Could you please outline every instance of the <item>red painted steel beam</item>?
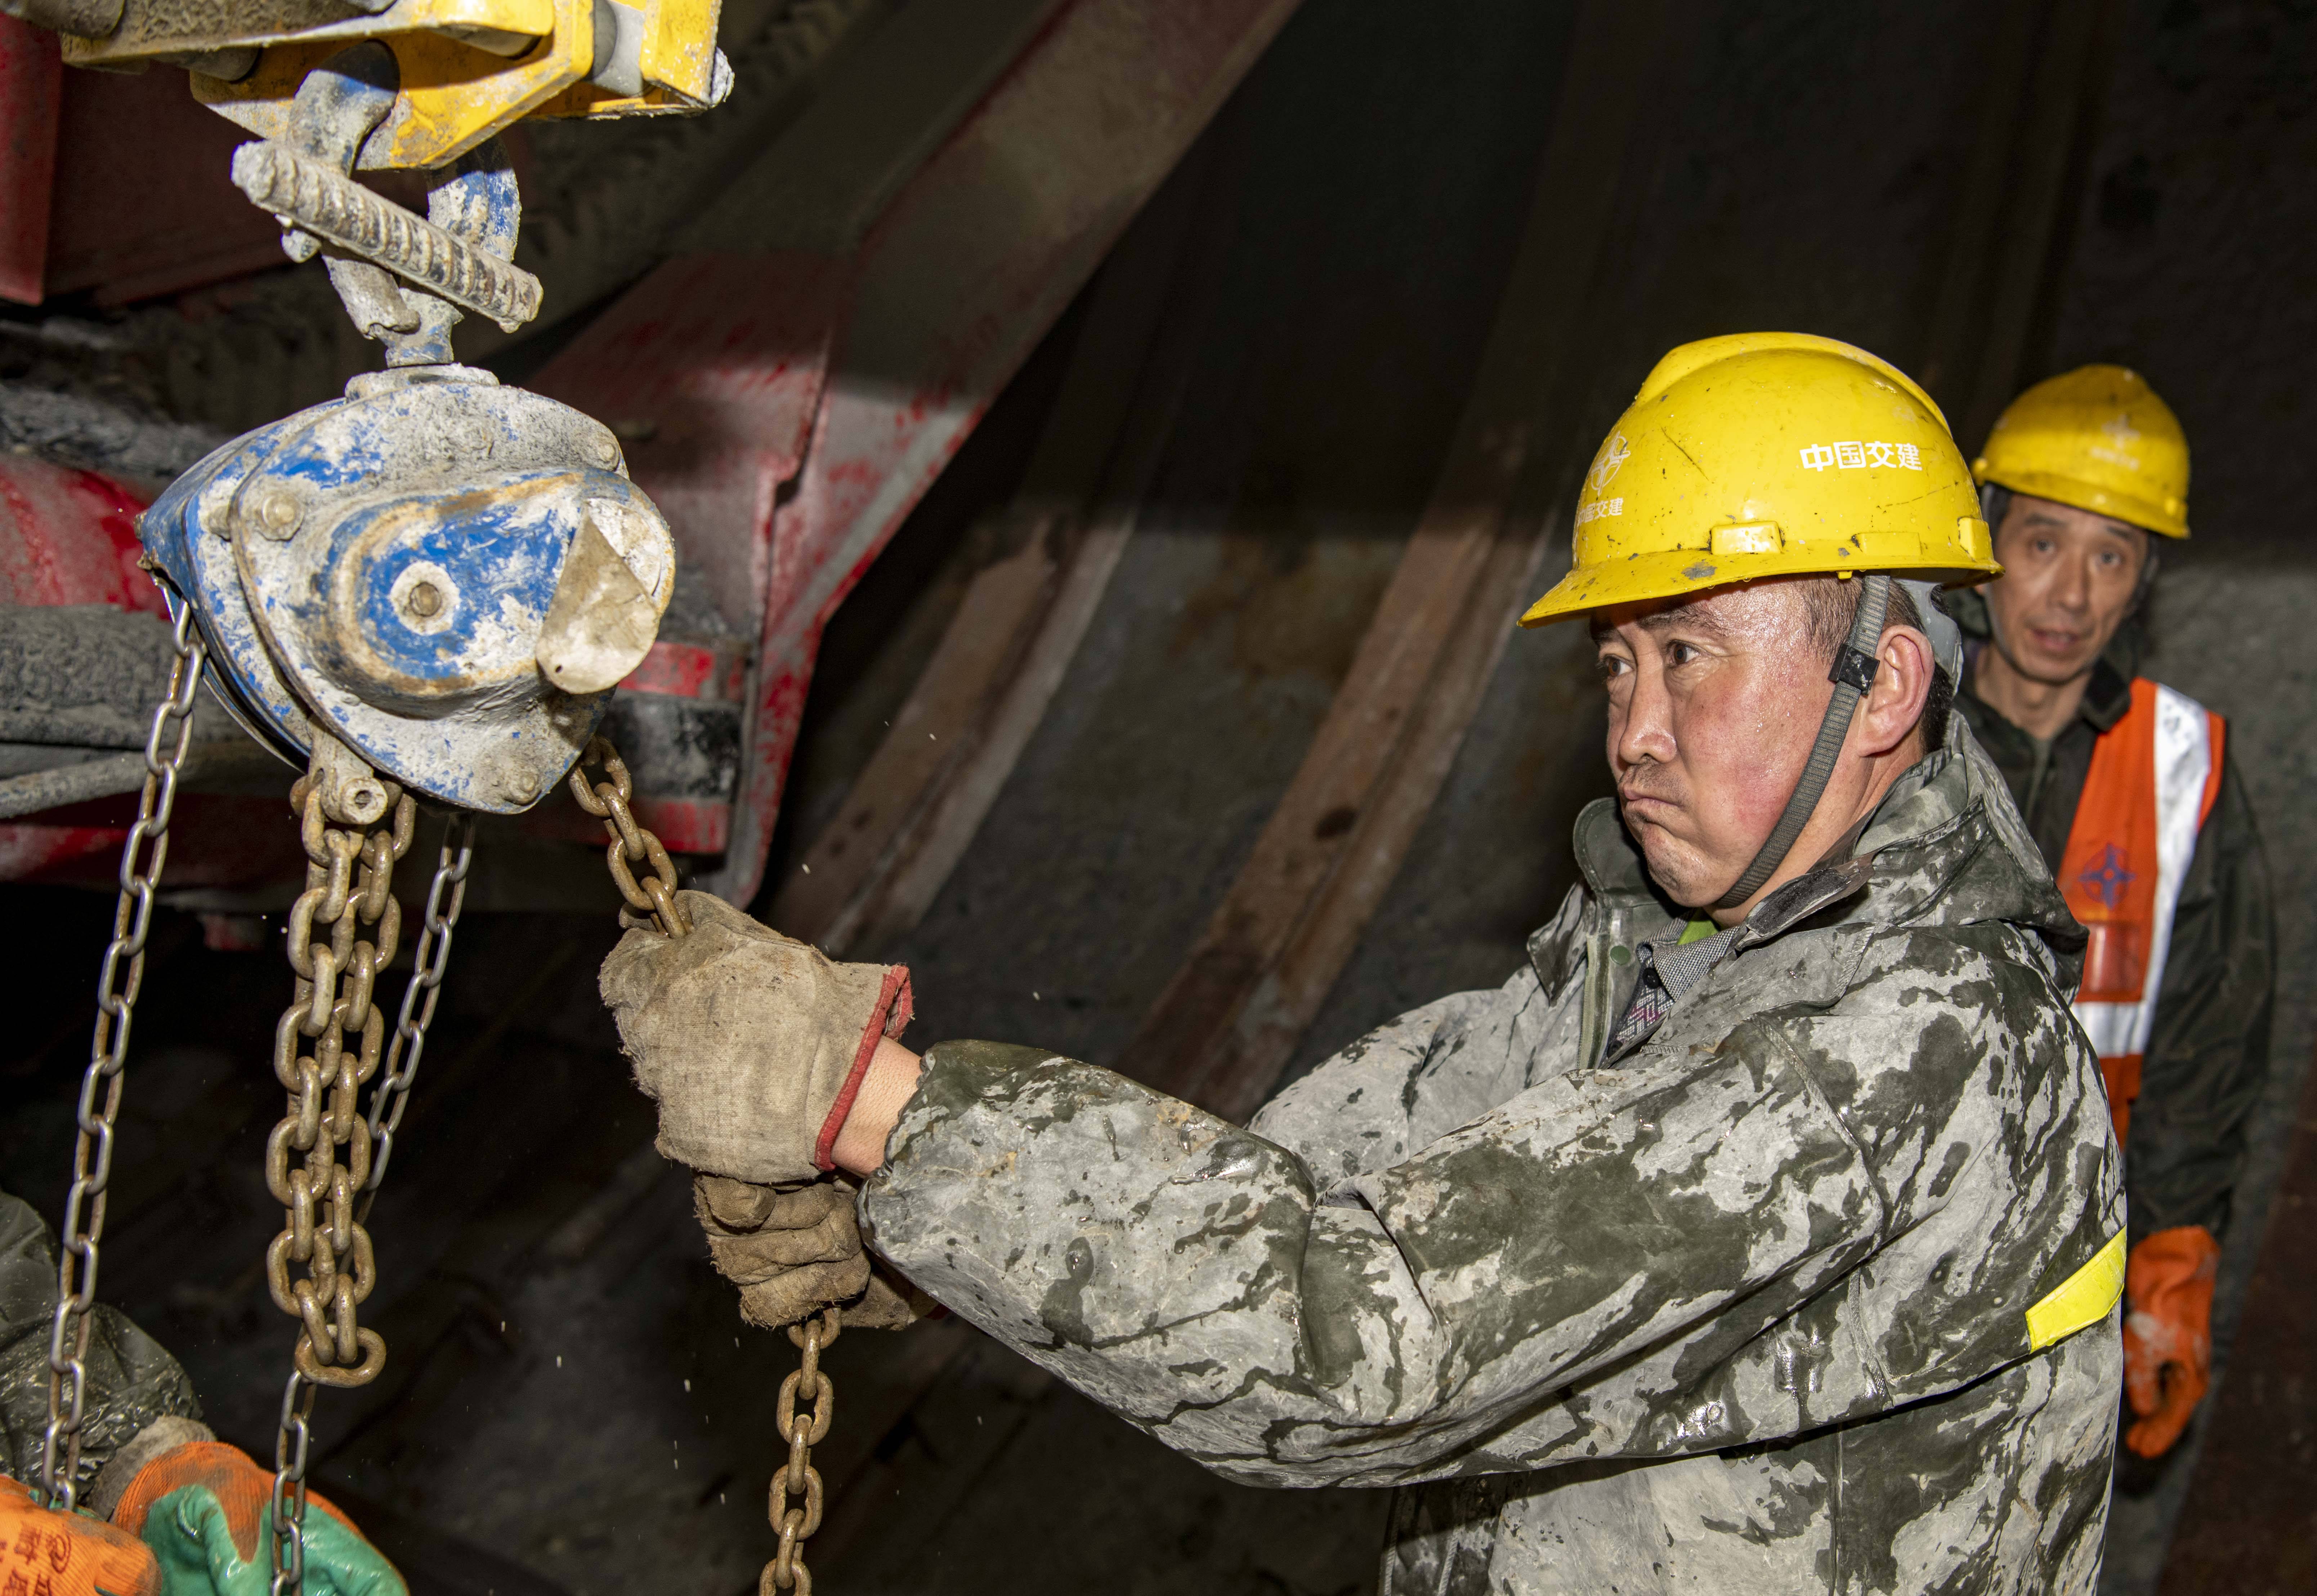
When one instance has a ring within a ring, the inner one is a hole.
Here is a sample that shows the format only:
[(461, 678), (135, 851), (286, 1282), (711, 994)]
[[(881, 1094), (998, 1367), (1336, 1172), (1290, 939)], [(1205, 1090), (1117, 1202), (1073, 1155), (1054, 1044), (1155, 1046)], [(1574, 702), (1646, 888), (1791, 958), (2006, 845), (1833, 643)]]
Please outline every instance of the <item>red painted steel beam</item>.
[(110, 477), (22, 456), (0, 455), (0, 604), (17, 605), (101, 605), (157, 615), (166, 614), (159, 589), (138, 564), (143, 553), (135, 525), (146, 500)]
[[(0, 455), (0, 605), (98, 605), (157, 616), (166, 613), (158, 587), (140, 567), (136, 520), (145, 500), (105, 475), (16, 456)], [(190, 793), (180, 795), (166, 882), (170, 890), (298, 881), (303, 856), (276, 817), (284, 812), (279, 800)], [(133, 794), (84, 802), (0, 824), (0, 881), (40, 881), (102, 886), (111, 881), (138, 802)]]
[(729, 848), (703, 885), (741, 903), (756, 895), (824, 624), (1123, 229), (1293, 10), (1294, 0), (1067, 0), (931, 157), (896, 192), (854, 252), (842, 261), (800, 254), (699, 256), (674, 260), (637, 286), (541, 374), (537, 387), (627, 430), (632, 473), (668, 514), (684, 558), (710, 572), (727, 617), (759, 638)]

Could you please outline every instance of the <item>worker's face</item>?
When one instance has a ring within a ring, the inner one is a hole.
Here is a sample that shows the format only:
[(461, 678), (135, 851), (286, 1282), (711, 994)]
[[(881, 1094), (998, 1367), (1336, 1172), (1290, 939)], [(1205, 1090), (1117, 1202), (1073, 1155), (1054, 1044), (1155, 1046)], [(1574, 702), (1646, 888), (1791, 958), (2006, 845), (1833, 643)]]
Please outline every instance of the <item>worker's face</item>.
[(1671, 602), (1602, 612), (1593, 622), (1597, 663), (1608, 696), (1607, 752), (1624, 823), (1645, 852), (1651, 877), (1677, 902), (1693, 909), (1715, 901), (1735, 881), (1773, 829), (1804, 764), (1832, 691), (1825, 665), (1813, 657), (1802, 588), (1792, 581), (1768, 581)]
[(1988, 604), (1997, 647), (2008, 665), (2023, 677), (2051, 686), (2064, 686), (2088, 674), (2129, 613), (2149, 551), (2147, 533), (2128, 524), (2050, 500), (2014, 494), (1995, 538), (1995, 551), (2007, 574), (1981, 589)]

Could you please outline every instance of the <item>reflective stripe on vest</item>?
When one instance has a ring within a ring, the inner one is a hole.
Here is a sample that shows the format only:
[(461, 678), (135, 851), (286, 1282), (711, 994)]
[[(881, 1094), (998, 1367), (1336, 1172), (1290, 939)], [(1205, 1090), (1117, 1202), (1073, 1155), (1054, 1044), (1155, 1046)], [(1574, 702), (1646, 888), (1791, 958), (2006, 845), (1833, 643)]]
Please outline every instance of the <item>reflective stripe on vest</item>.
[(2182, 694), (2145, 679), (2134, 680), (2129, 712), (2098, 739), (2057, 881), (2071, 911), (2090, 934), (2075, 1012), (2100, 1057), (2119, 1143), (2124, 1137), (2152, 1024), (2178, 899), (2202, 826), (2218, 794), (2225, 722)]

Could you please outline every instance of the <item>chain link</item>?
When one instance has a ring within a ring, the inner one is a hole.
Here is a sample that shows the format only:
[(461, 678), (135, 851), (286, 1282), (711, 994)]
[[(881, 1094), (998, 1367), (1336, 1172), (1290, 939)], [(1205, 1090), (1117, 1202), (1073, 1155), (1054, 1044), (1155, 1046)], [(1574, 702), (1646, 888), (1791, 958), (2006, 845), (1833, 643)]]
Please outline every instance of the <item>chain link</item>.
[[(836, 1392), (832, 1377), (819, 1365), (820, 1355), (841, 1333), (841, 1312), (832, 1305), (816, 1318), (788, 1329), (789, 1339), (801, 1349), (801, 1367), (786, 1376), (778, 1394), (776, 1429), (790, 1450), (785, 1465), (774, 1475), (767, 1514), (780, 1538), (779, 1549), (760, 1575), (759, 1596), (774, 1596), (775, 1592), (792, 1592), (795, 1596), (810, 1596), (813, 1583), (803, 1556), (803, 1542), (821, 1527), (824, 1507), (823, 1481), (810, 1462), (810, 1448), (827, 1437), (833, 1419)], [(801, 1413), (796, 1407), (800, 1398), (814, 1403), (812, 1409)]]
[[(767, 1515), (780, 1539), (778, 1551), (759, 1577), (759, 1596), (810, 1596), (813, 1583), (803, 1555), (803, 1543), (820, 1527), (824, 1511), (824, 1482), (810, 1462), (810, 1448), (828, 1435), (835, 1411), (835, 1382), (819, 1365), (820, 1353), (842, 1333), (841, 1311), (832, 1305), (816, 1318), (788, 1329), (789, 1340), (801, 1349), (801, 1367), (787, 1376), (779, 1391), (776, 1415), (777, 1432), (789, 1448), (787, 1459), (773, 1478)], [(630, 810), (633, 785), (628, 770), (609, 740), (597, 736), (568, 777), (573, 796), (587, 812), (604, 820), (609, 841), (606, 862), (627, 905), (619, 918), (628, 928), (653, 928), (670, 937), (686, 936), (691, 928), (675, 901), (677, 879), (674, 864), (657, 836), (636, 822)], [(584, 772), (591, 765), (601, 765), (610, 780), (590, 786)], [(648, 859), (654, 874), (639, 883), (631, 866)], [(799, 1398), (814, 1403), (809, 1412), (798, 1412)]]
[[(394, 1039), (387, 1046), (387, 1061), (371, 1096), (371, 1109), (359, 1138), (347, 1135), (347, 1186), (357, 1186), (353, 1170), (364, 1161), (356, 1146), (369, 1152), (369, 1179), (359, 1182), (359, 1197), (350, 1230), (359, 1240), (357, 1260), (370, 1260), (369, 1234), (361, 1230), (387, 1173), (387, 1161), (394, 1152), (394, 1130), (403, 1124), (403, 1109), (410, 1101), (410, 1083), (419, 1071), (419, 1061), (426, 1053), (426, 1027), (433, 1025), (436, 1001), (443, 994), (443, 974), (450, 966), (450, 943), (466, 900), (466, 875), (475, 861), (475, 818), (466, 813), (452, 815), (435, 861), (434, 882), (426, 889), (426, 920), (419, 928), (419, 942), (410, 960), (410, 983), (403, 987), (403, 1009), (394, 1023)], [(301, 1332), (289, 1383), (282, 1389), (281, 1428), (273, 1438), (273, 1511), (271, 1514), (271, 1596), (297, 1596), (306, 1580), (306, 1455), (312, 1432), (309, 1425), (318, 1382), (332, 1385), (358, 1385), (374, 1376), (385, 1360), (385, 1343), (372, 1329), (353, 1331), (367, 1358), (358, 1370), (309, 1371), (306, 1350), (326, 1353), (309, 1323)], [(410, 847), (410, 823), (405, 814), (411, 799), (395, 796), (389, 783), (380, 783), (394, 802), (394, 821), (387, 829), (387, 869)], [(283, 1036), (293, 1017), (309, 1020), (313, 996), (306, 988), (313, 974), (299, 982), (299, 999), (282, 1017)], [(394, 957), (394, 928), (386, 926), (384, 910), (380, 914), (380, 942), (373, 969)], [(315, 1230), (315, 1282), (323, 1275), (318, 1260), (330, 1241), (324, 1230)], [(266, 1282), (276, 1283), (276, 1251), (283, 1243), (278, 1238), (266, 1253)], [(309, 1321), (300, 1292), (309, 1281), (300, 1281), (289, 1290), (299, 1303), (299, 1321)], [(292, 786), (292, 800), (303, 815), (314, 801), (310, 789), (302, 799)], [(315, 883), (315, 865), (309, 864), (309, 892), (329, 889), (329, 879)], [(292, 1098), (292, 1120), (303, 1125), (303, 1093)], [(302, 1082), (311, 1059), (299, 1059), (299, 1078)], [(351, 999), (335, 999), (330, 1008), (335, 1016)], [(354, 1303), (369, 1295), (369, 1288), (357, 1283)], [(358, 1055), (353, 1075), (358, 1087), (363, 1074)], [(270, 1141), (265, 1172), (274, 1172)], [(337, 847), (327, 840), (327, 827), (323, 827), (327, 856)], [(353, 1012), (347, 1012), (344, 1029), (355, 1027)], [(291, 1211), (289, 1230), (297, 1230), (297, 1212)], [(357, 904), (371, 901), (356, 890)], [(342, 1349), (335, 1340), (327, 1350), (336, 1354)], [(341, 1076), (345, 1052), (340, 1040)], [(315, 907), (315, 919), (330, 903)], [(313, 955), (309, 930), (309, 959)], [(311, 776), (300, 786), (310, 788)], [(319, 1042), (314, 1055), (323, 1054)], [(281, 1289), (273, 1297), (281, 1303)]]
[[(267, 1139), (267, 1188), (285, 1208), (285, 1225), (266, 1251), (266, 1274), (273, 1300), (302, 1325), (292, 1359), (307, 1381), (343, 1387), (368, 1384), (383, 1367), (384, 1342), (356, 1322), (356, 1309), (375, 1287), (371, 1241), (354, 1214), (355, 1193), (369, 1185), (372, 1139), (356, 1112), (357, 1093), (379, 1070), (384, 1013), (371, 1000), (378, 974), (395, 956), (401, 911), (390, 891), (393, 865), (408, 850), (415, 817), (415, 800), (360, 766), (332, 759), (318, 738), (313, 764), (291, 794), (308, 860), (307, 886), (288, 917), (287, 954), (297, 977), (293, 1000), (277, 1023), (273, 1059), (276, 1078), (290, 1093), (288, 1111)], [(291, 1281), (291, 1264), (306, 1266), (306, 1278)], [(292, 1152), (304, 1154), (302, 1167), (291, 1168)]]
[(177, 783), (191, 742), (193, 703), (206, 664), (205, 648), (189, 605), (179, 606), (172, 636), (173, 661), (167, 694), (155, 711), (143, 752), (146, 771), (136, 819), (124, 843), (118, 874), (120, 890), (112, 938), (102, 960), (91, 1058), (79, 1093), (73, 1176), (59, 1235), (58, 1292), (49, 1347), (49, 1405), (40, 1481), (50, 1506), (70, 1512), (77, 1502), (88, 1349), (113, 1143), (133, 1010), (139, 991), (157, 884), (164, 869)]
[(387, 1172), (412, 1080), (418, 1070), (462, 905), (472, 854), (474, 817), (462, 811), (450, 820), (430, 888), (421, 933), (414, 953), (414, 970), (406, 989), (380, 1078), (371, 1100), (366, 1126), (372, 1143), (370, 1175), (363, 1184), (357, 1220), (364, 1220)]
[[(683, 936), (691, 928), (675, 901), (678, 877), (671, 857), (656, 835), (637, 823), (629, 809), (634, 788), (627, 767), (608, 739), (595, 736), (568, 778), (573, 797), (586, 812), (603, 820), (609, 840), (606, 857), (611, 873), (629, 908), (621, 912), (621, 925), (631, 928), (654, 924), (664, 935)], [(585, 774), (586, 767), (601, 763), (610, 779), (591, 787)], [(631, 866), (648, 860), (654, 874), (639, 883)], [(652, 916), (650, 921), (636, 918), (629, 910)]]
[[(290, 791), (308, 863), (307, 885), (288, 917), (287, 955), (296, 976), (292, 1000), (276, 1026), (273, 1062), (275, 1077), (289, 1093), (288, 1111), (267, 1138), (267, 1189), (285, 1208), (285, 1227), (266, 1250), (266, 1277), (274, 1304), (300, 1323), (278, 1429), (269, 1544), (272, 1596), (297, 1596), (302, 1586), (309, 1421), (317, 1387), (367, 1385), (382, 1369), (387, 1348), (378, 1332), (357, 1323), (356, 1310), (376, 1286), (374, 1248), (356, 1210), (357, 1195), (373, 1188), (373, 1131), (357, 1111), (358, 1092), (379, 1071), (385, 1015), (372, 999), (378, 976), (392, 961), (399, 942), (401, 910), (390, 890), (393, 866), (409, 849), (416, 816), (416, 801), (318, 730), (309, 770)], [(409, 1032), (421, 1045), (448, 945), (448, 921), (406, 991), (402, 1019), (408, 1025), (423, 983), (425, 1009)], [(437, 893), (429, 900), (429, 932), (434, 932), (443, 871), (438, 870)], [(291, 1265), (304, 1265), (305, 1278), (291, 1279)]]
[(306, 1477), (310, 1434), (309, 1419), (318, 1387), (294, 1367), (285, 1385), (277, 1433), (275, 1477), (271, 1499), (269, 1555), (272, 1569), (268, 1596), (300, 1596), (304, 1571), (302, 1530), (307, 1504)]

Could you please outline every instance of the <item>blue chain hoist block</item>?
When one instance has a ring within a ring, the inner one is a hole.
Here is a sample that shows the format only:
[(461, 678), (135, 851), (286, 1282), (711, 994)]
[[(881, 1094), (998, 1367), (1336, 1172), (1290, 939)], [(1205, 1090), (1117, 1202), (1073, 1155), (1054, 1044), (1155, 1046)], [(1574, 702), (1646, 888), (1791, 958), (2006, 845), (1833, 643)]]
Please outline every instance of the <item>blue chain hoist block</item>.
[[(666, 521), (629, 479), (616, 437), (585, 414), (452, 362), (449, 334), (461, 303), (484, 304), (487, 288), (535, 306), (537, 283), (509, 262), (521, 211), (513, 171), (492, 145), (438, 173), (425, 222), (344, 177), (393, 99), (394, 58), (371, 43), (351, 48), (308, 76), (282, 154), (302, 175), (278, 196), (287, 253), (305, 260), (323, 247), (301, 220), (327, 231), (353, 212), (384, 212), (380, 234), (416, 256), (327, 254), (331, 278), (358, 327), (387, 345), (388, 370), (355, 376), (340, 399), (313, 407), (226, 444), (171, 485), (141, 519), (141, 538), (179, 603), (192, 605), (231, 707), (250, 732), (296, 765), (305, 765), (319, 727), (393, 780), (426, 796), (479, 812), (515, 813), (533, 805), (576, 762), (602, 718), (612, 687), (643, 660), (674, 587), (675, 550)], [(427, 270), (456, 282), (423, 292)], [(428, 246), (419, 231), (429, 228), (451, 243)]]

